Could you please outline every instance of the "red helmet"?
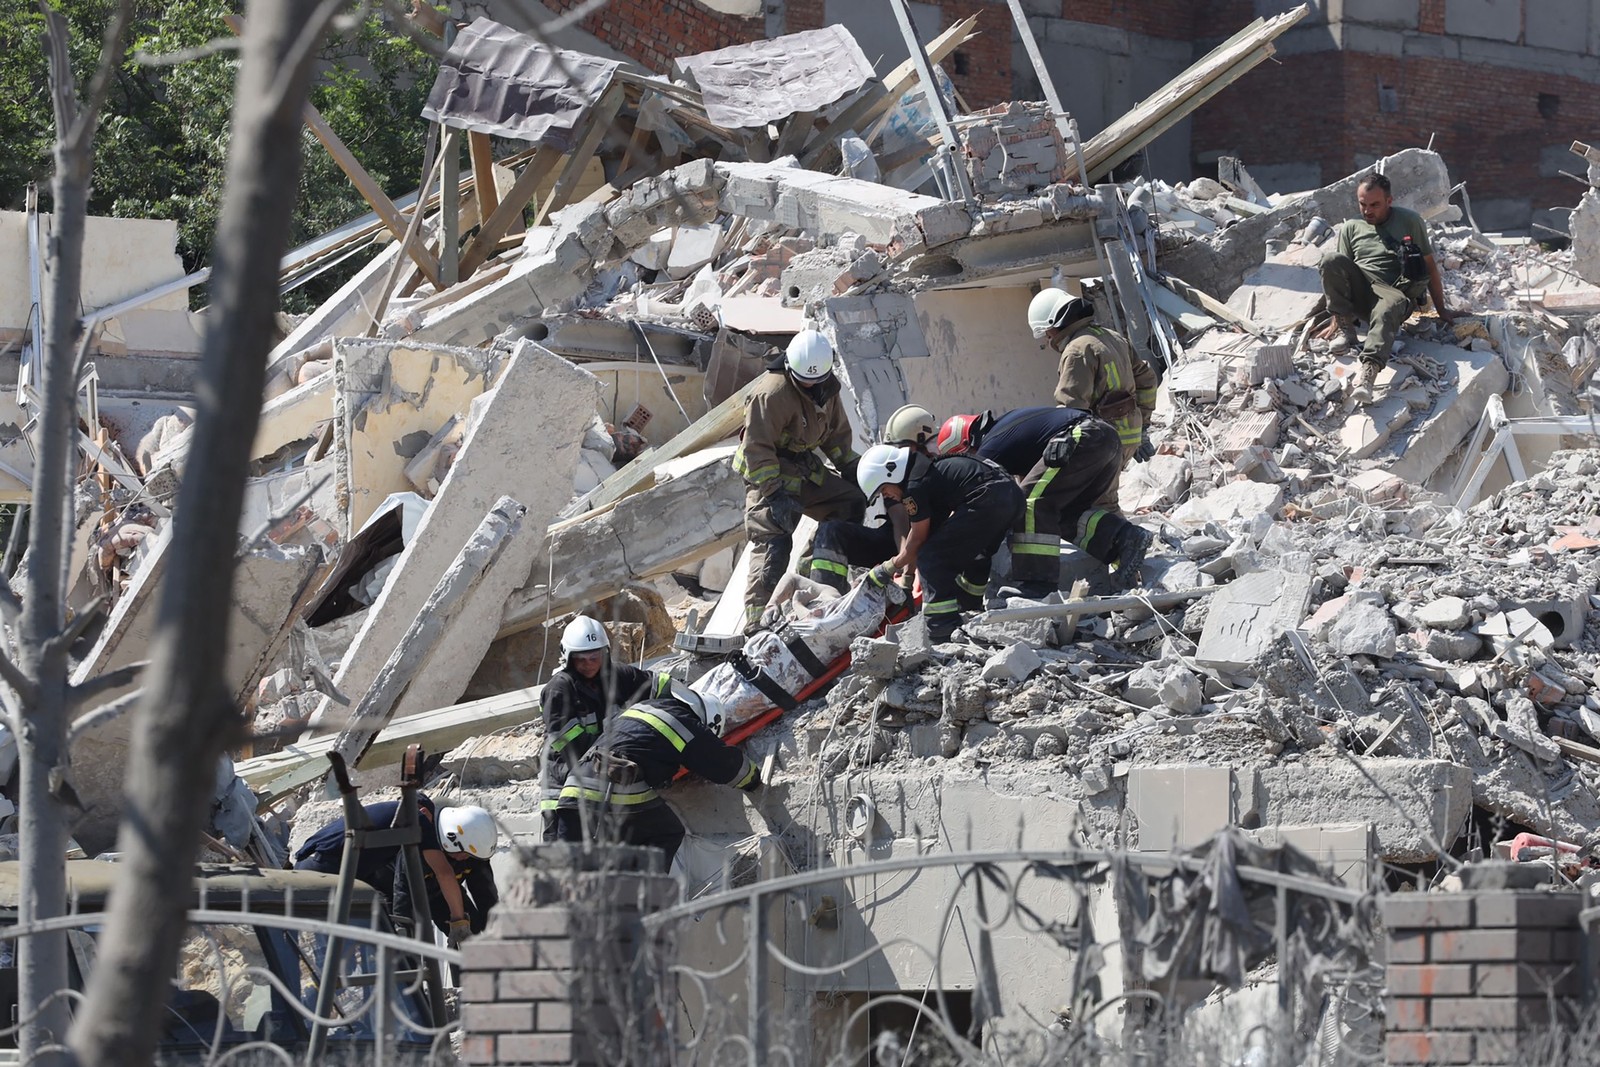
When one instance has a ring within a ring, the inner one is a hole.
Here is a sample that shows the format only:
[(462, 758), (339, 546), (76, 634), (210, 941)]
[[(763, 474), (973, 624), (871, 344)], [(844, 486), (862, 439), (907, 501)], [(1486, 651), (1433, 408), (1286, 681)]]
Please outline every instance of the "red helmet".
[(936, 439), (936, 454), (941, 457), (962, 454), (976, 447), (981, 436), (983, 415), (955, 415), (948, 418), (940, 429)]

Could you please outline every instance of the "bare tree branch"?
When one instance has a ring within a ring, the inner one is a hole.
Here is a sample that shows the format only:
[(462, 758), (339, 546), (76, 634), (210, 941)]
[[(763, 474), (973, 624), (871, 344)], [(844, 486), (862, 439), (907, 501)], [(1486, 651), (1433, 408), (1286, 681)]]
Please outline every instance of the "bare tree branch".
[(91, 626), (102, 616), (109, 604), (108, 598), (104, 595), (99, 595), (81, 610), (75, 614), (73, 618), (58, 636), (51, 639), (49, 647), (68, 652)]
[(17, 695), (21, 703), (25, 706), (32, 703), (36, 698), (37, 691), (33, 681), (16, 665), (10, 657), (0, 653), (0, 677)]
[(73, 721), (68, 737), (69, 746), (90, 730), (113, 721), (130, 711), (143, 695), (143, 688), (122, 695)]
[(198, 46), (164, 53), (152, 53), (141, 50), (135, 52), (131, 58), (138, 65), (151, 68), (174, 66), (196, 61), (215, 55), (226, 53), (236, 53), (239, 49), (239, 43), (236, 37), (218, 37)]
[(150, 665), (148, 661), (139, 661), (98, 675), (70, 688), (69, 697), (72, 706), (79, 706), (92, 700), (106, 692), (124, 687), (138, 680), (142, 672)]
[[(22, 612), (22, 606), (21, 602), (4, 577), (0, 575), (0, 615), (7, 624), (15, 624)], [(20, 516), (13, 516), (13, 523), (20, 522)]]

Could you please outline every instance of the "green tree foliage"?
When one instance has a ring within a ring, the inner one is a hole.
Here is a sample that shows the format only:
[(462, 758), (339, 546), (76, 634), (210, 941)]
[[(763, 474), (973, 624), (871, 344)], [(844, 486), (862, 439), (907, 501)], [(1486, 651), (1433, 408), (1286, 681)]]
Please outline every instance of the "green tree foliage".
[[(138, 0), (128, 52), (111, 92), (96, 145), (91, 214), (174, 219), (179, 227), (179, 252), (190, 271), (207, 265), (222, 192), (236, 53), (223, 18), (240, 7), (222, 0)], [(434, 71), (433, 61), (406, 37), (375, 17), (325, 44), (311, 100), (387, 194), (397, 197), (417, 187), (426, 125), (419, 117)], [(21, 208), (27, 183), (38, 182), (46, 210), (54, 130), (46, 84), (46, 59), (40, 40), (44, 20), (32, 0), (0, 2), (0, 165), (0, 207)], [(370, 210), (324, 150), (307, 132), (306, 160), (290, 246), (297, 245)], [(72, 34), (72, 61), (81, 80), (88, 79), (113, 0), (52, 0), (68, 18)], [(332, 282), (309, 287), (294, 303), (305, 306), (329, 290)]]

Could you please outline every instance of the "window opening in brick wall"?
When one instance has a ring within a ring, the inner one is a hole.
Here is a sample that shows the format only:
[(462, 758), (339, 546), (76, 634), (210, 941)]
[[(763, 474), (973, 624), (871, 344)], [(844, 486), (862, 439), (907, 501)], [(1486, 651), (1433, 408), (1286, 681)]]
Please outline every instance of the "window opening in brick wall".
[(1552, 120), (1556, 118), (1559, 110), (1560, 98), (1558, 94), (1550, 93), (1539, 93), (1537, 99), (1537, 109), (1539, 114), (1543, 119)]
[(970, 66), (969, 57), (961, 51), (956, 51), (952, 56), (953, 76), (964, 76), (968, 74)]
[(1386, 113), (1394, 113), (1400, 111), (1400, 105), (1398, 91), (1396, 87), (1384, 83), (1380, 81), (1377, 85), (1378, 103), (1380, 111)]

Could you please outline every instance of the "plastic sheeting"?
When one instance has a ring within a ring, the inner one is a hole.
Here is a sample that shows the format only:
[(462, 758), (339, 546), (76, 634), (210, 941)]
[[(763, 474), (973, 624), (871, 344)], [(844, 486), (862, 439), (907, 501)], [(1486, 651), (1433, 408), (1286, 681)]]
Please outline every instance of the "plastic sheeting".
[[(783, 639), (797, 639), (815, 661), (825, 666), (846, 652), (855, 638), (874, 632), (882, 624), (888, 604), (886, 593), (861, 582), (840, 598), (812, 599), (818, 587), (806, 582), (784, 610), (783, 635), (766, 629), (747, 640), (742, 654), (750, 666), (759, 669), (787, 694), (796, 694), (817, 677)], [(734, 663), (722, 663), (695, 682), (690, 688), (724, 705), (724, 731), (756, 718), (771, 708), (775, 702), (755, 684), (745, 678)]]
[(875, 74), (871, 64), (848, 29), (838, 24), (738, 45), (681, 58), (674, 63), (678, 73), (691, 79), (701, 93), (707, 117), (715, 124), (733, 128), (761, 126), (798, 113), (819, 111), (861, 88)]

